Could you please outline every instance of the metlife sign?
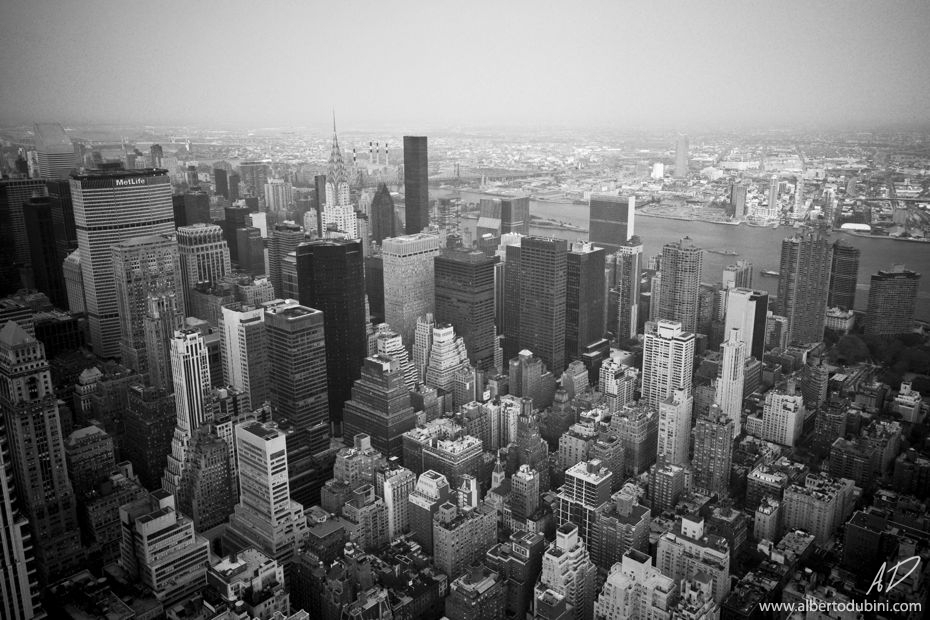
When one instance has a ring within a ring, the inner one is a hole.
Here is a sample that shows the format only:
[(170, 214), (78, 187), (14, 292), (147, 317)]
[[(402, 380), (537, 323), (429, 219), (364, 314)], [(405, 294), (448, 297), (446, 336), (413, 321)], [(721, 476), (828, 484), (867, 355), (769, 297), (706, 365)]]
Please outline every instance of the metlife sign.
[(131, 178), (115, 179), (114, 182), (115, 187), (122, 187), (142, 185), (146, 185), (146, 178), (142, 177), (134, 177), (136, 178)]

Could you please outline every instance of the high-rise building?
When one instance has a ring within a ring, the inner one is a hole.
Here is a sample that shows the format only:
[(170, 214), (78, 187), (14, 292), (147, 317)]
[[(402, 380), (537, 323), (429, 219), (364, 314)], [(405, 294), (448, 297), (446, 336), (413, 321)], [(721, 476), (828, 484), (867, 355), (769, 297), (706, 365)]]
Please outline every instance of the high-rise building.
[(659, 320), (657, 323), (648, 323), (643, 345), (642, 394), (642, 402), (657, 409), (660, 402), (669, 398), (674, 390), (681, 389), (691, 394), (695, 335), (684, 331), (681, 322)]
[(38, 176), (44, 179), (67, 179), (78, 163), (74, 144), (70, 138), (59, 123), (35, 123), (34, 128), (34, 134), (38, 166)]
[(598, 247), (605, 249), (608, 254), (612, 254), (616, 252), (634, 236), (635, 197), (604, 194), (594, 194), (589, 198), (590, 234), (590, 242)]
[[(533, 351), (554, 374), (561, 374), (565, 366), (565, 329), (567, 260), (568, 246), (566, 240), (540, 237), (527, 237), (522, 240), (520, 248), (519, 273), (512, 275), (517, 276), (518, 298), (516, 307), (504, 309), (506, 314), (519, 313), (519, 350), (526, 349)], [(510, 265), (508, 253), (508, 279)]]
[(285, 222), (280, 224), (276, 224), (272, 230), (268, 254), (268, 269), (271, 282), (278, 297), (283, 297), (283, 290), (282, 269), (285, 258), (290, 252), (295, 252), (299, 244), (306, 240), (306, 234), (300, 226), (290, 222)]
[(489, 257), (480, 251), (448, 250), (434, 258), (435, 294), (435, 312), (436, 322), (453, 324), (457, 333), (463, 338), (470, 362), (483, 370), (492, 368), (496, 334), (495, 325), (495, 268), (499, 261), (498, 257)]
[(733, 182), (730, 186), (729, 208), (733, 218), (740, 220), (744, 219), (746, 215), (746, 202), (748, 187), (746, 183), (742, 182)]
[(556, 539), (543, 554), (540, 578), (535, 588), (535, 598), (538, 602), (549, 589), (565, 598), (567, 602), (573, 609), (571, 617), (577, 620), (592, 620), (594, 605), (597, 569), (591, 560), (585, 542), (580, 538), (578, 526), (571, 522), (567, 522), (556, 529)]
[(170, 392), (165, 389), (135, 385), (129, 387), (128, 405), (124, 419), (124, 435), (121, 444), (121, 456), (132, 463), (134, 471), (145, 488), (153, 490), (161, 487), (161, 479), (165, 469), (168, 455), (171, 451), (171, 446), (176, 420), (175, 401)]
[(69, 254), (78, 248), (70, 183), (68, 179), (48, 180), (46, 185), (49, 198), (51, 199), (51, 208), (55, 242), (59, 259), (62, 262)]
[(416, 235), (429, 226), (429, 207), (428, 180), (429, 171), (428, 160), (427, 137), (423, 136), (403, 136), (404, 164), (405, 210), (405, 235)]
[(384, 239), (397, 236), (397, 218), (395, 214), (393, 198), (385, 183), (380, 183), (373, 198), (370, 208), (371, 214), (371, 237), (373, 242), (381, 245)]
[(703, 250), (695, 245), (688, 236), (678, 242), (666, 244), (663, 248), (661, 262), (661, 270), (662, 276), (657, 318), (681, 323), (684, 330), (690, 332), (696, 332), (698, 321), (698, 302), (703, 262)]
[(410, 470), (399, 465), (396, 459), (391, 459), (387, 464), (375, 469), (375, 489), (378, 496), (382, 498), (387, 508), (388, 520), (388, 537), (391, 541), (410, 530), (410, 508), (409, 497), (413, 492), (417, 482), (416, 475)]
[(897, 335), (911, 332), (913, 328), (913, 319), (921, 274), (905, 269), (903, 265), (895, 265), (892, 269), (879, 271), (871, 276), (865, 324), (865, 333), (869, 335)]
[(431, 470), (426, 470), (419, 477), (413, 491), (409, 496), (408, 501), (411, 536), (423, 549), (428, 554), (433, 554), (433, 522), (440, 505), (448, 502), (451, 496), (451, 491), (448, 480), (445, 476), (438, 472)]
[(685, 515), (680, 518), (671, 531), (665, 533), (659, 538), (655, 565), (665, 576), (680, 580), (693, 577), (701, 571), (712, 581), (714, 600), (720, 604), (730, 592), (730, 551), (726, 540), (717, 535), (706, 532), (704, 518)]
[(716, 384), (716, 391), (715, 400), (721, 411), (725, 415), (733, 422), (732, 430), (734, 439), (741, 433), (742, 429), (741, 417), (743, 408), (746, 360), (746, 345), (741, 336), (740, 328), (733, 328), (728, 333), (727, 339), (721, 346), (722, 361)]
[(613, 280), (610, 284), (608, 310), (607, 329), (614, 332), (619, 340), (632, 339), (636, 337), (639, 321), (639, 305), (641, 293), (642, 261), (643, 244), (638, 236), (633, 236), (621, 243), (617, 252), (608, 258), (616, 263), (613, 270)]
[(343, 418), (343, 439), (353, 438), (360, 433), (367, 433), (371, 438), (372, 446), (385, 456), (401, 458), (403, 450), (402, 435), (416, 426), (416, 415), (410, 403), (410, 396), (400, 364), (394, 359), (380, 355), (364, 359), (361, 375), (352, 388), (352, 398), (345, 403)]
[(728, 495), (729, 487), (734, 435), (732, 419), (723, 412), (719, 407), (711, 406), (709, 413), (698, 418), (692, 431), (694, 442), (693, 457), (691, 463), (694, 474), (694, 486), (704, 492), (724, 497)]
[(362, 364), (367, 354), (364, 267), (360, 241), (354, 240), (325, 239), (303, 243), (297, 248), (298, 286), (301, 305), (323, 311), (328, 384), (330, 421), (341, 425), (343, 403), (350, 398), (353, 382), (359, 378)]
[(123, 364), (143, 374), (148, 372), (148, 359), (146, 354), (145, 319), (148, 312), (149, 297), (174, 298), (174, 302), (166, 305), (174, 311), (174, 316), (166, 317), (168, 323), (176, 329), (183, 324), (184, 297), (178, 248), (174, 235), (154, 235), (145, 237), (133, 237), (112, 245), (112, 266), (120, 328), (120, 351)]
[(405, 344), (409, 347), (413, 342), (417, 319), (425, 314), (434, 312), (435, 296), (435, 273), (434, 258), (439, 255), (440, 241), (438, 234), (418, 233), (383, 240), (382, 253), (384, 279), (385, 321), (402, 336)]
[(674, 389), (669, 397), (659, 402), (658, 440), (657, 455), (672, 465), (682, 466), (689, 464), (689, 457), (691, 422), (691, 417), (693, 405), (693, 398), (685, 389)]
[(181, 268), (181, 276), (187, 315), (193, 315), (193, 307), (190, 297), (190, 292), (203, 282), (216, 283), (231, 270), (231, 263), (229, 247), (223, 236), (222, 228), (215, 224), (198, 223), (177, 228), (177, 239)]
[(689, 143), (688, 136), (684, 134), (680, 134), (677, 139), (676, 145), (675, 164), (675, 176), (678, 178), (687, 178), (689, 170)]
[(741, 288), (752, 288), (753, 274), (753, 264), (747, 260), (741, 259), (734, 264), (727, 265), (723, 270), (722, 277), (722, 285), (724, 289)]
[(807, 343), (820, 342), (823, 337), (833, 246), (819, 233), (808, 231), (783, 240), (781, 249), (780, 272), (778, 287), (778, 313), (788, 318), (788, 343)]
[(768, 311), (768, 296), (767, 292), (738, 287), (727, 289), (726, 294), (726, 308), (724, 330), (727, 335), (734, 329), (740, 329), (740, 339), (746, 344), (746, 357), (751, 356), (761, 361), (765, 350), (765, 342), (766, 322)]
[(241, 163), (239, 167), (239, 175), (246, 188), (246, 192), (251, 196), (258, 196), (267, 182), (268, 168), (266, 162), (249, 161)]
[[(0, 179), (0, 243), (0, 254), (4, 255), (3, 269), (9, 264), (24, 267), (30, 265), (31, 251), (25, 225), (24, 206), (27, 201), (34, 196), (47, 196), (47, 185), (44, 179), (18, 178), (20, 179)], [(20, 287), (20, 276), (15, 269), (11, 272), (11, 283), (9, 292), (13, 292)], [(30, 279), (27, 275), (26, 283)]]
[(566, 360), (579, 360), (592, 344), (604, 339), (606, 329), (605, 320), (606, 305), (605, 270), (605, 250), (586, 242), (573, 242), (567, 254), (566, 267), (565, 354)]
[(229, 183), (227, 170), (222, 168), (216, 168), (213, 170), (214, 180), (214, 190), (216, 195), (229, 199)]
[(61, 259), (57, 251), (51, 197), (32, 197), (23, 206), (24, 225), (30, 248), (30, 263), (32, 270), (34, 287), (47, 294), (53, 305), (58, 308), (68, 308), (67, 293)]
[(330, 434), (330, 425), (325, 336), (324, 329), (325, 318), (322, 311), (300, 305), (292, 301), (281, 304), (265, 304), (264, 326), (266, 330), (269, 388), (269, 394), (276, 418), (308, 432), (314, 454), (326, 450)]
[(470, 507), (462, 508), (448, 501), (438, 507), (433, 523), (433, 554), (436, 568), (448, 575), (461, 575), (468, 566), (482, 559), (486, 551), (497, 541), (497, 514), (493, 508), (482, 503), (475, 508)]
[(467, 352), (463, 341), (455, 332), (452, 326), (447, 324), (438, 324), (433, 327), (433, 332), (429, 341), (429, 348), (424, 356), (421, 352), (420, 356), (426, 360), (423, 378), (425, 384), (438, 390), (442, 393), (452, 393), (454, 389), (454, 382), (457, 372), (468, 363)]
[(282, 179), (269, 179), (266, 183), (263, 188), (265, 200), (265, 207), (268, 212), (285, 214), (290, 206), (293, 202), (293, 188), (290, 183)]
[(651, 558), (641, 551), (633, 550), (622, 555), (621, 561), (610, 567), (606, 580), (594, 606), (594, 616), (600, 620), (623, 620), (627, 618), (649, 618), (672, 617), (670, 612), (678, 596), (678, 589), (674, 579), (662, 574), (660, 570), (652, 566)]
[(72, 176), (71, 188), (90, 334), (94, 352), (102, 357), (117, 357), (120, 353), (120, 319), (111, 246), (128, 238), (173, 234), (175, 229), (171, 196), (172, 190), (168, 171), (156, 169), (127, 171), (121, 170), (98, 170)]
[(9, 321), (0, 330), (0, 406), (4, 419), (6, 440), (21, 508), (29, 519), (35, 551), (36, 566), (40, 583), (49, 584), (74, 572), (83, 557), (79, 534), (75, 498), (69, 478), (57, 398), (53, 390), (49, 365), (45, 357), (44, 345), (28, 334), (14, 321)]
[(828, 308), (838, 307), (845, 310), (852, 310), (854, 306), (858, 274), (859, 262), (861, 251), (844, 240), (837, 240), (833, 245), (833, 254), (830, 275), (830, 280), (827, 304)]
[(803, 424), (806, 413), (802, 394), (797, 393), (793, 380), (789, 380), (787, 387), (783, 389), (771, 389), (766, 394), (762, 414), (761, 435), (764, 440), (787, 446), (794, 446), (800, 437), (803, 429)]
[(483, 564), (477, 562), (468, 567), (467, 572), (451, 582), (448, 595), (445, 601), (445, 616), (450, 620), (470, 620), (474, 618), (482, 618), (488, 620), (505, 620), (505, 586), (501, 575), (486, 568)]
[(205, 424), (193, 432), (187, 451), (185, 468), (177, 490), (176, 497), (178, 510), (192, 519), (196, 531), (201, 532), (206, 531), (225, 523), (232, 512), (236, 497), (232, 489), (237, 489), (229, 456), (229, 446), (224, 439), (216, 435), (210, 424)]
[(835, 479), (825, 473), (816, 475), (812, 474), (807, 475), (802, 484), (792, 484), (784, 489), (784, 497), (781, 504), (785, 526), (790, 529), (802, 529), (814, 536), (817, 544), (822, 545), (831, 540), (837, 527), (848, 519), (855, 506), (855, 486), (853, 481), (848, 479)]
[(565, 481), (558, 494), (557, 525), (572, 523), (578, 527), (578, 536), (586, 540), (591, 538), (598, 508), (610, 500), (613, 474), (600, 460), (594, 460), (583, 460), (574, 464), (565, 471)]
[(251, 408), (258, 409), (269, 399), (269, 360), (267, 348), (267, 337), (264, 323), (265, 311), (260, 307), (244, 306), (237, 302), (222, 306), (221, 324), (220, 328), (222, 336), (221, 344), (223, 367), (224, 383), (241, 391), (248, 397)]

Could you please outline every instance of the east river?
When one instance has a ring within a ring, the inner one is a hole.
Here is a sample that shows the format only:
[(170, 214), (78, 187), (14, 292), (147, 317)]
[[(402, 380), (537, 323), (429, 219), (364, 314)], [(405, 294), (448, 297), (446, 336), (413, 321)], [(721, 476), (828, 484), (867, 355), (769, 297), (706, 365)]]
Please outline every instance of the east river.
[[(739, 259), (750, 260), (754, 267), (753, 284), (755, 288), (777, 292), (777, 278), (761, 276), (759, 272), (763, 269), (779, 271), (781, 241), (795, 232), (790, 228), (752, 227), (745, 224), (737, 226), (645, 216), (638, 212), (635, 221), (635, 232), (643, 242), (645, 257), (660, 253), (663, 245), (689, 235), (699, 247), (706, 249), (731, 249), (739, 254), (734, 256), (705, 252), (702, 281), (711, 283), (720, 281), (723, 268)], [(855, 309), (866, 310), (870, 276), (881, 269), (887, 269), (896, 263), (903, 263), (907, 268), (922, 274), (918, 295), (916, 318), (930, 321), (930, 244), (878, 238), (861, 237), (834, 231), (830, 238), (841, 239), (861, 250)], [(530, 213), (534, 216), (568, 223), (588, 229), (588, 205), (530, 200)], [(543, 228), (532, 226), (530, 234), (564, 238), (571, 240), (587, 239), (588, 233), (554, 228)], [(454, 192), (430, 189), (431, 199), (458, 194), (465, 202), (477, 202), (483, 195), (477, 192)], [(461, 224), (473, 237), (476, 220), (462, 218)]]

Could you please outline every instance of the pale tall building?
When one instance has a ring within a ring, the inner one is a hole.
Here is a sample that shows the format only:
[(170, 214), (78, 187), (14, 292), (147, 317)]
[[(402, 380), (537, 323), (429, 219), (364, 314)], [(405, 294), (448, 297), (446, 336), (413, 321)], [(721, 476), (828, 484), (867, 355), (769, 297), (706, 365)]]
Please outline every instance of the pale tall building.
[(170, 390), (172, 385), (170, 342), (174, 332), (184, 327), (183, 299), (177, 294), (150, 294), (146, 300), (146, 312), (143, 320), (145, 345), (145, 353), (147, 360), (147, 370), (150, 384), (157, 389)]
[(619, 246), (617, 252), (613, 257), (615, 261), (615, 280), (609, 294), (614, 298), (607, 306), (612, 309), (614, 299), (617, 313), (616, 317), (608, 317), (608, 329), (613, 330), (614, 318), (616, 322), (616, 332), (618, 339), (631, 339), (636, 337), (639, 318), (639, 306), (641, 291), (642, 261), (643, 244), (639, 236), (633, 236)]
[(386, 466), (375, 469), (375, 490), (377, 494), (384, 502), (387, 507), (389, 540), (392, 540), (410, 530), (409, 506), (409, 498), (417, 483), (416, 475), (410, 470), (401, 466), (392, 460)]
[(657, 408), (662, 401), (668, 399), (676, 389), (682, 389), (691, 394), (695, 338), (694, 334), (684, 331), (680, 322), (660, 320), (656, 323), (647, 324), (644, 340), (642, 380), (642, 400), (645, 404)]
[(624, 554), (621, 561), (612, 566), (594, 607), (594, 616), (599, 620), (626, 620), (630, 618), (667, 618), (677, 598), (677, 585), (674, 579), (662, 574), (658, 568), (653, 567), (651, 556), (634, 549)]
[(540, 576), (534, 592), (537, 603), (547, 590), (551, 590), (564, 597), (573, 608), (572, 617), (576, 620), (591, 620), (593, 616), (597, 569), (591, 560), (585, 542), (580, 538), (577, 525), (567, 522), (556, 529), (556, 538), (543, 555)]
[(740, 259), (734, 264), (728, 265), (723, 269), (722, 276), (722, 284), (724, 289), (739, 288), (752, 288), (753, 266), (751, 262), (746, 260)]
[(186, 313), (189, 317), (193, 313), (190, 292), (198, 283), (205, 282), (216, 283), (231, 270), (231, 263), (229, 249), (221, 227), (215, 224), (198, 223), (177, 228), (177, 238), (181, 267), (181, 277), (186, 303)]
[(432, 341), (435, 324), (433, 316), (430, 312), (417, 318), (413, 348), (413, 362), (417, 375), (417, 382), (420, 383), (424, 381), (429, 352), (432, 347)]
[(682, 134), (678, 136), (676, 144), (675, 169), (675, 176), (678, 178), (686, 178), (689, 170), (689, 141), (687, 135)]
[(801, 435), (806, 410), (803, 401), (803, 395), (796, 391), (794, 382), (789, 380), (786, 389), (770, 389), (766, 394), (763, 410), (761, 429), (762, 438), (781, 445), (794, 446)]
[(703, 250), (695, 245), (692, 239), (686, 237), (675, 243), (668, 243), (663, 248), (661, 262), (661, 290), (657, 304), (658, 310), (657, 317), (661, 319), (680, 322), (685, 331), (694, 332), (698, 324), (698, 302), (703, 263)]
[(38, 166), (38, 176), (44, 179), (67, 179), (78, 164), (75, 145), (59, 123), (35, 123), (34, 128), (34, 134)]
[(743, 341), (739, 327), (728, 330), (727, 340), (721, 345), (722, 361), (719, 375), (716, 382), (716, 390), (715, 401), (722, 411), (733, 423), (733, 438), (737, 437), (742, 431), (741, 417), (743, 406), (747, 344)]
[(669, 398), (662, 400), (659, 404), (659, 425), (657, 455), (664, 458), (666, 462), (673, 465), (684, 466), (689, 464), (689, 456), (691, 421), (691, 417), (693, 405), (693, 398), (685, 389), (675, 389)]
[(781, 505), (784, 517), (784, 524), (789, 530), (802, 529), (814, 536), (817, 544), (822, 545), (831, 540), (837, 527), (848, 519), (855, 506), (855, 486), (852, 480), (841, 478), (834, 478), (822, 473), (818, 475), (809, 474), (803, 484), (794, 484), (786, 487)]
[(377, 326), (376, 349), (376, 354), (387, 356), (397, 361), (404, 375), (404, 382), (409, 390), (414, 390), (420, 379), (416, 368), (399, 334), (386, 323)]
[(114, 267), (111, 251), (113, 245), (131, 237), (174, 234), (175, 228), (172, 203), (172, 189), (167, 170), (152, 169), (131, 171), (92, 171), (71, 177), (71, 191), (90, 335), (94, 353), (103, 357), (117, 357), (120, 352), (120, 323)]
[(293, 188), (290, 183), (282, 179), (269, 179), (264, 187), (265, 206), (267, 211), (275, 213), (285, 213), (290, 205), (293, 203)]
[(686, 515), (680, 518), (671, 531), (665, 533), (659, 538), (655, 566), (665, 575), (679, 581), (692, 578), (702, 572), (713, 582), (714, 601), (721, 604), (730, 592), (730, 551), (726, 539), (706, 531), (703, 518)]
[(224, 382), (245, 393), (248, 397), (251, 408), (257, 409), (270, 398), (268, 369), (267, 336), (264, 322), (265, 308), (244, 306), (237, 303), (222, 306), (221, 332), (222, 336), (221, 345)]
[(424, 383), (429, 386), (449, 392), (453, 392), (453, 385), (456, 372), (468, 364), (468, 356), (463, 339), (455, 334), (453, 326), (447, 325), (438, 325), (433, 328), (432, 342), (426, 357), (426, 364), (424, 376)]
[(729, 334), (733, 328), (740, 329), (740, 337), (746, 345), (746, 357), (752, 356), (761, 361), (765, 350), (765, 343), (766, 321), (768, 310), (768, 293), (754, 289), (738, 287), (726, 290), (725, 317), (725, 334)]
[(421, 233), (385, 239), (382, 246), (382, 255), (384, 274), (384, 288), (385, 320), (393, 329), (399, 333), (407, 346), (412, 345), (418, 317), (434, 311), (434, 258), (439, 255), (440, 245), (439, 235)]
[(149, 297), (175, 299), (162, 304), (163, 311), (175, 312), (173, 316), (164, 319), (177, 330), (183, 322), (184, 296), (178, 247), (174, 235), (155, 235), (146, 237), (134, 237), (115, 244), (112, 248), (112, 261), (120, 328), (120, 350), (123, 364), (143, 374), (148, 373), (148, 358), (146, 353), (145, 320), (149, 310)]

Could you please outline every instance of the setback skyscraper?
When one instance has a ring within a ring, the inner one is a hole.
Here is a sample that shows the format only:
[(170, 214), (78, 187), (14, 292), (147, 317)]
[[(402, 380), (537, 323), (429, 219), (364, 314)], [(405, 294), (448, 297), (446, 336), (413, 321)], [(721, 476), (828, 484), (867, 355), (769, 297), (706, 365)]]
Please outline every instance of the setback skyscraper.
[(495, 341), (495, 313), (494, 304), (495, 268), (499, 261), (498, 257), (489, 257), (478, 251), (449, 250), (434, 258), (435, 292), (435, 322), (452, 324), (463, 339), (471, 362), (481, 369), (488, 369), (493, 366)]
[(423, 136), (403, 136), (404, 164), (405, 210), (405, 234), (414, 235), (419, 233), (429, 226), (428, 164), (427, 137)]

